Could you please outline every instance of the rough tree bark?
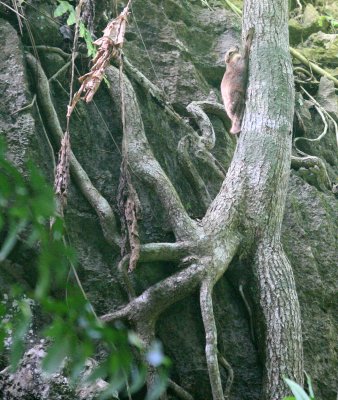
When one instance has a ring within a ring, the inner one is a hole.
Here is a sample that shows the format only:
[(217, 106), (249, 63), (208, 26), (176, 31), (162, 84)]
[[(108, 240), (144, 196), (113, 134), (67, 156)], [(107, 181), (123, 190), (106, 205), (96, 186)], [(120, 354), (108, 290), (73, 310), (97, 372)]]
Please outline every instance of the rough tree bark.
[[(212, 296), (214, 286), (224, 274), (236, 255), (254, 270), (255, 281), (250, 283), (254, 291), (258, 318), (255, 322), (255, 328), (259, 333), (259, 346), (264, 359), (264, 379), (262, 400), (281, 400), (288, 392), (282, 378), (286, 376), (301, 383), (303, 374), (301, 324), (299, 307), (292, 270), (280, 243), (281, 230), (291, 158), (291, 139), (294, 97), (293, 80), (290, 55), (288, 49), (287, 0), (246, 0), (243, 19), (243, 38), (251, 26), (256, 29), (250, 56), (250, 72), (246, 110), (240, 135), (232, 162), (225, 176), (210, 151), (215, 141), (215, 135), (207, 115), (211, 113), (225, 119), (223, 108), (217, 103), (195, 102), (188, 106), (188, 112), (196, 119), (202, 135), (198, 135), (174, 110), (164, 99), (160, 91), (125, 61), (126, 74), (123, 78), (125, 109), (125, 130), (126, 156), (132, 177), (140, 179), (156, 193), (166, 212), (176, 239), (176, 243), (153, 243), (141, 245), (139, 261), (176, 261), (181, 267), (178, 272), (152, 286), (136, 297), (128, 277), (124, 277), (131, 301), (124, 306), (101, 317), (107, 322), (122, 319), (128, 320), (147, 345), (156, 335), (156, 321), (168, 307), (198, 290), (205, 333), (205, 352), (213, 400), (228, 399), (233, 372), (217, 346), (217, 333)], [(179, 144), (182, 157), (182, 167), (191, 179), (207, 210), (202, 220), (195, 220), (189, 216), (174, 186), (155, 157), (147, 139), (136, 94), (127, 76), (143, 86), (170, 117), (182, 125), (188, 134)], [(106, 241), (112, 246), (118, 246), (120, 240), (114, 214), (108, 203), (95, 188), (73, 154), (70, 162), (72, 177), (99, 217)], [(47, 129), (57, 143), (63, 133), (51, 99), (48, 80), (38, 61), (30, 54), (27, 61), (35, 82), (39, 109), (43, 112)], [(225, 179), (213, 202), (187, 151), (190, 144), (196, 155), (210, 166), (217, 176)], [(114, 104), (120, 97), (119, 71), (112, 66), (106, 75), (110, 82), (110, 94)], [(222, 382), (220, 368), (226, 368), (228, 383)], [(120, 264), (122, 271), (127, 259), (123, 259)]]
[[(244, 11), (244, 38), (250, 26), (256, 27), (250, 59), (250, 74), (246, 110), (241, 133), (232, 162), (218, 194), (209, 207), (203, 219), (199, 222), (192, 220), (185, 210), (173, 186), (154, 157), (147, 141), (133, 88), (126, 79), (124, 85), (125, 98), (127, 103), (126, 130), (128, 149), (127, 157), (132, 171), (156, 192), (168, 214), (178, 247), (170, 246), (171, 260), (184, 245), (189, 265), (183, 270), (151, 287), (120, 310), (102, 317), (106, 322), (125, 317), (136, 326), (140, 335), (145, 339), (153, 335), (157, 318), (167, 307), (195, 290), (200, 290), (200, 303), (205, 332), (206, 345), (205, 350), (211, 387), (214, 400), (225, 399), (220, 375), (216, 325), (213, 310), (212, 295), (213, 287), (224, 273), (235, 255), (250, 260), (256, 277), (257, 304), (261, 312), (261, 323), (264, 333), (261, 343), (265, 367), (262, 399), (279, 400), (288, 392), (283, 381), (283, 375), (302, 382), (302, 342), (300, 312), (292, 270), (280, 243), (281, 230), (291, 158), (291, 142), (294, 96), (291, 60), (288, 49), (288, 30), (287, 25), (288, 5), (286, 0), (246, 0)], [(118, 81), (117, 71), (112, 69), (109, 74), (111, 82)], [(112, 85), (113, 99), (118, 96), (117, 88)], [(168, 244), (158, 245), (168, 253)]]

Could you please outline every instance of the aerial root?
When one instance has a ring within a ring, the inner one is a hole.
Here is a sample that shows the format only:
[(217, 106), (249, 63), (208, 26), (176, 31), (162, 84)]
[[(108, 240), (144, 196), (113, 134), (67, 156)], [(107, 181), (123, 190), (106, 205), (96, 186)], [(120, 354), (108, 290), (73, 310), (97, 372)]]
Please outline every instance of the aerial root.
[(202, 316), (206, 338), (206, 349), (205, 347), (207, 365), (209, 374), (209, 378), (212, 390), (213, 400), (224, 400), (222, 385), (218, 362), (217, 336), (217, 332), (212, 301), (212, 295), (213, 283), (208, 280), (202, 282), (200, 293), (200, 303)]
[[(178, 114), (167, 100), (164, 92), (155, 85), (147, 78), (124, 57), (124, 65), (127, 74), (144, 88), (146, 92), (150, 94), (158, 104), (162, 106), (169, 117), (183, 127), (196, 143), (200, 142), (201, 138), (193, 128)], [(209, 152), (205, 153), (201, 148), (201, 146), (195, 146), (195, 152), (197, 157), (203, 159), (216, 173), (221, 179), (224, 179), (225, 173), (220, 164)], [(194, 102), (195, 107), (199, 107), (201, 111), (205, 110), (219, 117), (224, 121), (228, 121), (225, 111), (223, 106), (218, 103), (208, 102)], [(210, 122), (209, 128), (210, 130), (211, 123)]]
[(218, 358), (219, 362), (222, 366), (222, 367), (226, 369), (227, 373), (227, 379), (226, 386), (224, 392), (224, 399), (229, 399), (230, 397), (230, 393), (234, 378), (234, 374), (233, 370), (231, 366), (224, 356), (219, 352), (218, 353)]
[(291, 156), (291, 166), (295, 169), (304, 168), (308, 169), (313, 168), (317, 168), (317, 173), (318, 181), (319, 185), (326, 189), (332, 190), (332, 184), (327, 172), (326, 166), (321, 158), (314, 156), (307, 155), (302, 157)]
[(11, 113), (11, 115), (14, 115), (23, 111), (30, 109), (34, 106), (36, 99), (36, 94), (34, 94), (32, 101), (28, 105), (24, 106), (21, 108)]
[[(115, 218), (113, 211), (108, 202), (98, 191), (94, 186), (86, 173), (72, 152), (70, 152), (70, 167), (72, 175), (84, 196), (97, 213), (104, 236), (108, 243), (115, 247), (119, 248), (120, 244), (120, 239)], [(33, 72), (33, 75), (36, 79), (37, 97), (39, 106), (46, 117), (47, 131), (51, 133), (54, 143), (60, 143), (63, 137), (63, 132), (51, 98), (49, 84), (48, 80), (38, 60), (32, 55), (28, 53), (26, 57), (29, 66)]]
[[(175, 243), (152, 243), (141, 245), (140, 249), (139, 262), (149, 262), (168, 261), (172, 261), (179, 262), (183, 258), (188, 255), (193, 248), (192, 244), (189, 242), (179, 242)], [(130, 301), (136, 297), (135, 291), (132, 284), (128, 270), (129, 265), (130, 255), (128, 254), (121, 259), (118, 265), (118, 268), (123, 286), (127, 294)]]
[(194, 400), (193, 396), (191, 395), (184, 389), (176, 383), (170, 379), (168, 381), (168, 387), (171, 391), (175, 393), (176, 396), (183, 400)]
[[(193, 235), (196, 230), (196, 224), (189, 216), (175, 188), (153, 153), (145, 133), (141, 112), (135, 91), (128, 78), (124, 75), (123, 82), (123, 91), (126, 103), (129, 104), (125, 111), (125, 123), (124, 132), (127, 145), (128, 159), (128, 165), (132, 174), (149, 186), (154, 190), (167, 213), (171, 227), (175, 235), (177, 240), (183, 240)], [(118, 85), (119, 79), (119, 71), (115, 68), (111, 66), (107, 71), (107, 78), (111, 83), (110, 94), (113, 101), (120, 96), (121, 87)], [(125, 61), (125, 66), (127, 70), (127, 64)]]
[(188, 152), (189, 146), (190, 148), (189, 142), (190, 136), (185, 136), (179, 141), (178, 148), (178, 154), (180, 163), (182, 167), (183, 171), (186, 176), (188, 180), (192, 185), (197, 195), (201, 200), (205, 209), (207, 209), (211, 202), (211, 197), (206, 186), (197, 169), (193, 163), (190, 156)]
[(72, 55), (73, 54), (64, 52), (63, 50), (57, 47), (42, 45), (37, 45), (33, 46), (26, 46), (26, 48), (30, 49), (34, 49), (46, 52), (50, 52), (58, 54), (63, 58), (67, 59), (67, 60), (71, 58)]

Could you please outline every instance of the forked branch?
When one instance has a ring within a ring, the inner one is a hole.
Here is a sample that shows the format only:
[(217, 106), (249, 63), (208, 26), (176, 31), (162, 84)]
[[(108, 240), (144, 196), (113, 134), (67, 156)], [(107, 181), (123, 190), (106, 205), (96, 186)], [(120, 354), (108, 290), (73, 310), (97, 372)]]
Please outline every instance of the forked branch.
[[(184, 240), (189, 239), (195, 234), (196, 226), (194, 222), (187, 213), (178, 195), (176, 190), (155, 157), (151, 149), (145, 134), (143, 122), (140, 111), (135, 92), (127, 77), (124, 76), (123, 81), (124, 94), (125, 102), (128, 106), (125, 111), (125, 135), (127, 136), (128, 150), (128, 162), (131, 169), (131, 172), (148, 184), (157, 194), (170, 219), (170, 223), (177, 240)], [(119, 86), (117, 83), (119, 80), (119, 74), (117, 68), (111, 67), (107, 71), (107, 77), (111, 83), (111, 95), (113, 100), (119, 98)]]

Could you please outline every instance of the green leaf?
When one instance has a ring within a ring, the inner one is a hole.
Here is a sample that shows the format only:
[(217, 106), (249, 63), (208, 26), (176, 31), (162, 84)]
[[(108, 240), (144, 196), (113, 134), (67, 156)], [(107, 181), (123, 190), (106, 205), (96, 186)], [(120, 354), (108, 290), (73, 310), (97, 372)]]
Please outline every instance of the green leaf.
[(313, 399), (315, 398), (313, 390), (312, 383), (310, 376), (304, 371), (307, 379), (307, 383), (309, 392), (310, 398)]
[(58, 17), (68, 12), (70, 13), (73, 12), (75, 13), (74, 7), (67, 1), (57, 0), (59, 1), (59, 5), (56, 8), (54, 12), (54, 17)]
[(296, 400), (311, 400), (302, 387), (295, 382), (286, 378), (284, 378), (284, 380), (290, 388), (292, 392), (296, 398)]
[(53, 344), (48, 348), (46, 356), (43, 360), (42, 367), (47, 373), (52, 374), (58, 372), (65, 358), (68, 356), (70, 348), (69, 339), (70, 338), (62, 336), (57, 338)]
[(86, 32), (86, 28), (83, 22), (81, 21), (79, 24), (79, 35), (82, 39), (85, 36)]
[(141, 389), (141, 388), (144, 384), (146, 377), (147, 371), (145, 366), (142, 365), (131, 369), (131, 378), (130, 393), (134, 393)]
[(3, 262), (7, 257), (14, 247), (17, 241), (17, 235), (22, 232), (26, 225), (27, 225), (27, 221), (23, 220), (16, 224), (11, 224), (11, 226), (7, 236), (3, 243), (3, 244), (0, 250), (0, 262)]
[(76, 16), (75, 11), (73, 12), (71, 12), (68, 17), (67, 21), (67, 25), (70, 26), (75, 24), (76, 22)]
[(28, 300), (23, 299), (18, 302), (19, 309), (19, 313), (15, 318), (13, 324), (13, 332), (11, 350), (10, 358), (11, 362), (11, 366), (13, 371), (16, 369), (24, 351), (24, 343), (26, 336), (28, 330), (30, 326), (32, 318), (32, 314)]
[(129, 343), (139, 349), (139, 350), (143, 350), (144, 346), (143, 342), (142, 341), (136, 333), (132, 331), (129, 331), (128, 334), (128, 339)]
[(283, 400), (296, 400), (296, 398), (292, 396), (287, 396), (289, 397), (284, 397)]
[(24, 352), (24, 342), (22, 338), (16, 338), (12, 343), (11, 347), (10, 358), (11, 371), (13, 372), (17, 369), (20, 359), (21, 359)]

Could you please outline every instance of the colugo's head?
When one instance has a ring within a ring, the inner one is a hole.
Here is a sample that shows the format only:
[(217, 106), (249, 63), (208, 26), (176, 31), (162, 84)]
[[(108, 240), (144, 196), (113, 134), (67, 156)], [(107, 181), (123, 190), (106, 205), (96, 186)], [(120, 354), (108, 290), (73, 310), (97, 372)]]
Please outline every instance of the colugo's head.
[(235, 47), (232, 47), (226, 52), (225, 57), (225, 62), (226, 64), (230, 62), (234, 57), (235, 56), (239, 54), (239, 47), (237, 46), (233, 46)]

